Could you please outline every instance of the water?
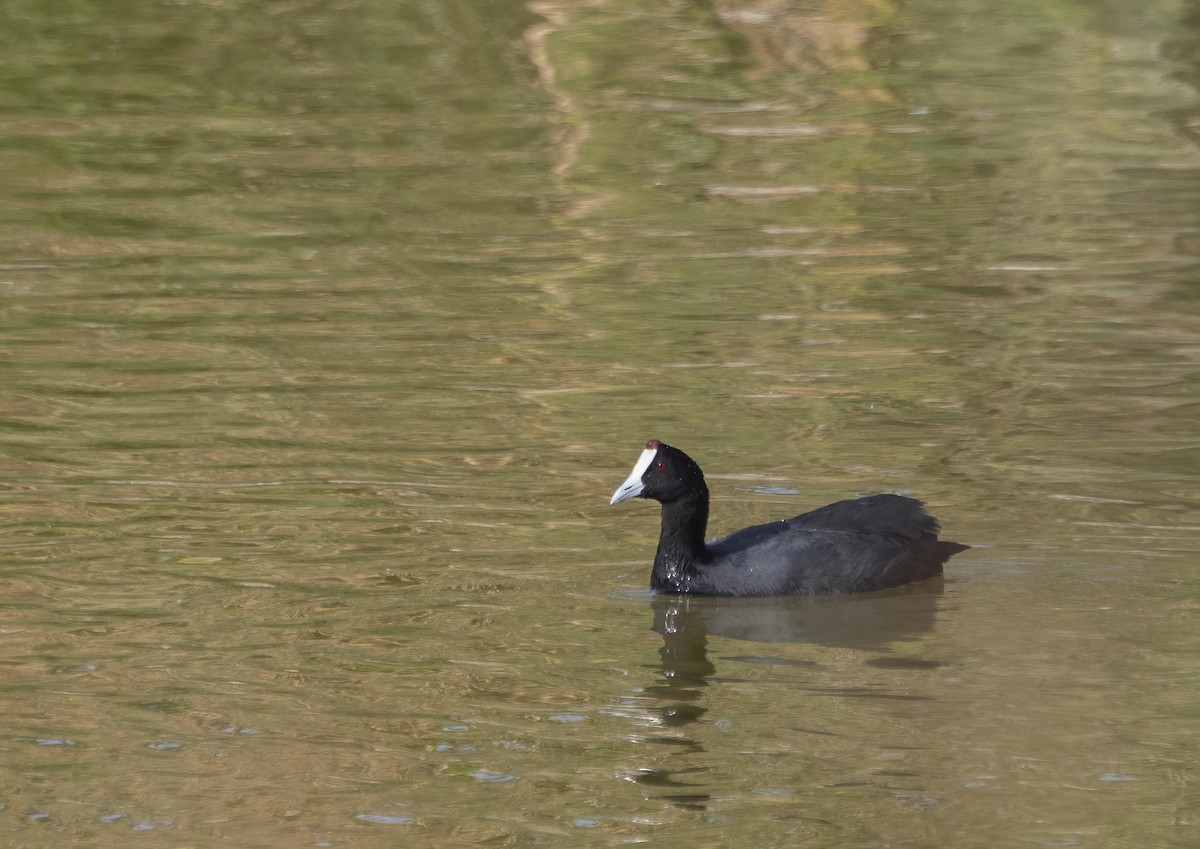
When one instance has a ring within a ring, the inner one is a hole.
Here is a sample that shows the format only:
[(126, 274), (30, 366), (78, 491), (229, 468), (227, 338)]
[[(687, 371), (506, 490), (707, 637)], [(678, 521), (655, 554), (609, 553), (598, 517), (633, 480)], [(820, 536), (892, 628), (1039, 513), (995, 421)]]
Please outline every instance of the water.
[[(9, 4), (0, 63), (0, 317), (2, 444), (0, 842), (6, 845), (469, 846), (1193, 846), (1197, 824), (1197, 472), (1200, 72), (1195, 11), (1180, 3), (954, 7), (924, 3), (818, 12), (800, 5), (632, 8), (545, 3), (317, 6)], [(941, 583), (865, 597), (755, 601), (653, 600), (646, 592), (656, 513), (645, 503), (606, 505), (648, 437), (680, 444), (709, 472), (715, 534), (859, 493), (904, 490), (926, 499), (953, 539), (972, 544)]]

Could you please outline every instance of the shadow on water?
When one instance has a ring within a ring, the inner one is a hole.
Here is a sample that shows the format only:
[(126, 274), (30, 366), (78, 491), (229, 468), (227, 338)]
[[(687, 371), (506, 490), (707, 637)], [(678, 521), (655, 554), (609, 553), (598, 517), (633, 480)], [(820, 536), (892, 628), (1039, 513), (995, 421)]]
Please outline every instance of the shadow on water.
[[(942, 609), (944, 582), (936, 580), (898, 589), (859, 595), (803, 596), (773, 598), (719, 598), (663, 595), (652, 599), (653, 630), (662, 636), (660, 681), (641, 691), (660, 702), (654, 710), (656, 726), (668, 733), (645, 738), (646, 742), (672, 745), (679, 754), (702, 753), (705, 745), (686, 731), (705, 722), (704, 691), (711, 682), (733, 682), (732, 678), (717, 675), (717, 667), (708, 647), (710, 636), (767, 644), (802, 644), (883, 653), (894, 643), (919, 639), (933, 632), (938, 611)], [(682, 774), (705, 771), (701, 767), (677, 769), (644, 769), (629, 777), (640, 784), (679, 791), (662, 795), (661, 799), (691, 811), (705, 808), (709, 796)], [(818, 662), (756, 653), (723, 655), (716, 660), (784, 667), (818, 667)], [(936, 661), (898, 656), (882, 656), (863, 661), (865, 666), (882, 669), (927, 669), (939, 666)], [(874, 690), (805, 688), (818, 695), (865, 698), (919, 698)]]

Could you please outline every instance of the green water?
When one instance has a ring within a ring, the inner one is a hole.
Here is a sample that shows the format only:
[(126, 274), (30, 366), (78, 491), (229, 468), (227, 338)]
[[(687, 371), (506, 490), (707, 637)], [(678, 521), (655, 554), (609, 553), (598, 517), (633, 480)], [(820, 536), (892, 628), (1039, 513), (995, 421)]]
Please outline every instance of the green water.
[[(537, 3), (7, 4), (0, 36), (0, 845), (18, 847), (573, 846), (750, 847), (1191, 847), (1197, 842), (1200, 498), (1200, 28), (1194, 3), (580, 5)], [(649, 437), (683, 446), (709, 473), (715, 534), (869, 491), (905, 491), (925, 499), (953, 539), (973, 545), (937, 584), (864, 597), (730, 602), (651, 599), (645, 591), (658, 525), (651, 504), (606, 504)]]

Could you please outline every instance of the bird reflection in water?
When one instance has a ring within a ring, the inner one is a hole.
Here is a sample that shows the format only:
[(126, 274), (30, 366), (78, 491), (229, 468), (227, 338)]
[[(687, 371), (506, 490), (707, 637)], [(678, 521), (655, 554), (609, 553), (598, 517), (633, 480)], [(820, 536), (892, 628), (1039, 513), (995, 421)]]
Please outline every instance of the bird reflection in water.
[[(761, 598), (728, 598), (663, 594), (652, 599), (653, 629), (662, 636), (660, 675), (657, 682), (640, 691), (657, 702), (655, 726), (672, 733), (643, 737), (642, 742), (672, 745), (681, 754), (704, 753), (703, 743), (687, 730), (702, 725), (707, 710), (701, 703), (704, 690), (713, 682), (734, 683), (740, 679), (720, 674), (708, 648), (710, 635), (760, 644), (810, 644), (876, 653), (864, 666), (895, 669), (936, 669), (937, 661), (887, 654), (893, 643), (916, 641), (932, 632), (943, 600), (943, 580), (934, 580), (891, 590), (866, 594)], [(692, 766), (677, 770), (645, 769), (626, 771), (622, 777), (637, 783), (677, 791), (662, 795), (663, 800), (690, 811), (704, 809), (709, 798), (696, 778), (708, 768)], [(746, 654), (719, 656), (718, 661), (768, 664), (778, 666), (817, 666), (816, 662), (755, 653), (750, 645)], [(857, 689), (819, 689), (813, 692), (844, 697), (911, 698), (915, 697)]]

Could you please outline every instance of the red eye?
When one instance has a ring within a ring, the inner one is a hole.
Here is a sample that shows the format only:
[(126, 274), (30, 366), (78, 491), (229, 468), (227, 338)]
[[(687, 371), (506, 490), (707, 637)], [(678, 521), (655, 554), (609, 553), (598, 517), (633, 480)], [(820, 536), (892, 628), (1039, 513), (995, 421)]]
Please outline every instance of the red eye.
[(658, 461), (656, 464), (656, 468), (661, 471), (661, 470), (665, 470), (667, 464), (663, 461)]

